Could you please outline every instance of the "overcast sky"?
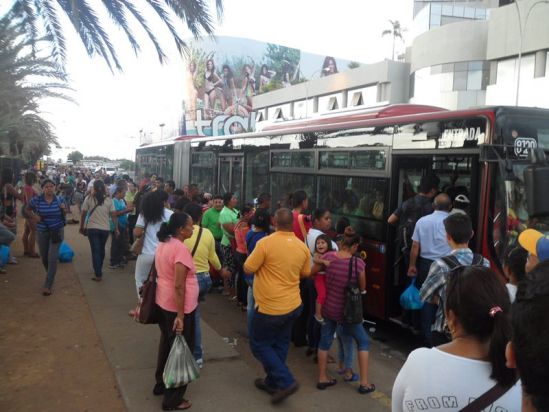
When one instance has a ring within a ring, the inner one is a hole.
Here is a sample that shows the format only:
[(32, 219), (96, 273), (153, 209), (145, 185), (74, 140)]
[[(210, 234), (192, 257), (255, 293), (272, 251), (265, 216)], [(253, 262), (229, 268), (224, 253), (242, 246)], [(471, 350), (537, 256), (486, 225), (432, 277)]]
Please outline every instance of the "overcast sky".
[[(170, 63), (163, 66), (159, 64), (154, 51), (143, 33), (136, 29), (136, 33), (142, 40), (142, 53), (136, 58), (121, 33), (115, 33), (113, 40), (121, 57), (124, 72), (112, 74), (100, 58), (88, 58), (75, 35), (68, 36), (69, 58), (68, 69), (78, 105), (55, 101), (44, 102), (42, 106), (46, 116), (54, 125), (63, 150), (54, 152), (54, 158), (64, 158), (69, 151), (78, 150), (87, 155), (102, 155), (114, 158), (134, 158), (135, 150), (139, 143), (139, 130), (143, 130), (156, 140), (160, 134), (159, 124), (164, 123), (164, 138), (175, 132), (181, 111), (184, 86), (183, 64), (165, 29), (151, 15), (150, 24), (157, 36), (164, 39), (163, 44), (170, 58)], [(284, 45), (315, 53), (369, 63), (389, 58), (391, 54), (391, 38), (381, 36), (382, 31), (390, 27), (388, 19), (399, 20), (404, 27), (411, 28), (413, 0), (382, 0), (378, 1), (342, 0), (333, 1), (317, 0), (280, 0), (268, 2), (261, 0), (225, 0), (225, 11), (223, 20), (217, 27), (215, 34), (250, 38)]]

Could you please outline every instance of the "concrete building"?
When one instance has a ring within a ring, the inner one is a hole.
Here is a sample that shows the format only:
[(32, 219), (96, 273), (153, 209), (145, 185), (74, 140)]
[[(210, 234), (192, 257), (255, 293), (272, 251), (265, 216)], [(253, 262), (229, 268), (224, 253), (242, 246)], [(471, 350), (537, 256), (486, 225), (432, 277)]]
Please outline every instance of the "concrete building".
[(416, 0), (414, 6), (413, 42), (406, 52), (406, 62), (386, 61), (367, 65), (328, 77), (318, 78), (291, 87), (254, 97), (254, 108), (257, 112), (258, 127), (263, 122), (319, 116), (343, 110), (406, 102), (439, 106), (453, 110), (485, 105), (514, 105), (518, 99), (518, 105), (549, 108), (549, 24), (549, 0), (521, 0), (517, 3), (507, 0), (438, 1)]

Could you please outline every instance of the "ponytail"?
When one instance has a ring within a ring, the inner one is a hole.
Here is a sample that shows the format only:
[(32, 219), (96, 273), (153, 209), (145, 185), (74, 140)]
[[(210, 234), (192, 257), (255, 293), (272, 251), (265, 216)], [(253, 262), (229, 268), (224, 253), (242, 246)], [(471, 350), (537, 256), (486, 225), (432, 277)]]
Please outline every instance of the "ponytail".
[(486, 267), (476, 266), (468, 266), (460, 271), (456, 270), (449, 278), (446, 293), (446, 301), (445, 308), (447, 312), (452, 311), (466, 334), (489, 346), (488, 358), (492, 367), (491, 378), (497, 381), (501, 386), (510, 387), (516, 380), (515, 370), (506, 367), (505, 351), (507, 343), (511, 340), (510, 311), (510, 300), (507, 290), (492, 270)]
[(170, 217), (169, 221), (161, 223), (160, 229), (157, 233), (157, 237), (160, 242), (164, 242), (168, 241), (170, 237), (174, 236), (179, 228), (186, 226), (190, 219), (192, 222), (192, 218), (186, 213), (182, 212), (174, 212)]

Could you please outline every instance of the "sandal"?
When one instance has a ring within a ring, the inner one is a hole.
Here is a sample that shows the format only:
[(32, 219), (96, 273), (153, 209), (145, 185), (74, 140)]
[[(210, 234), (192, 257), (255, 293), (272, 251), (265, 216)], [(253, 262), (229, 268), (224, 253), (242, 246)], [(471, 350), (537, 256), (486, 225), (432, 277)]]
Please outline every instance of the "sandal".
[(42, 295), (45, 296), (50, 296), (52, 294), (51, 289), (47, 288), (44, 288), (42, 292)]
[(189, 409), (192, 405), (193, 404), (189, 401), (185, 399), (183, 399), (182, 403), (179, 405), (178, 406), (169, 408), (163, 407), (161, 408), (165, 411), (180, 410), (184, 410)]
[(100, 277), (92, 277), (91, 280), (97, 282), (101, 282), (102, 278)]
[(376, 388), (374, 384), (371, 384), (367, 386), (360, 385), (358, 389), (358, 392), (361, 394), (367, 394), (375, 391)]
[(316, 386), (318, 390), (324, 390), (329, 387), (333, 386), (337, 384), (337, 380), (335, 379), (331, 379), (330, 381), (326, 382), (318, 382)]
[(37, 253), (28, 253), (27, 256), (31, 258), (40, 258), (40, 255)]

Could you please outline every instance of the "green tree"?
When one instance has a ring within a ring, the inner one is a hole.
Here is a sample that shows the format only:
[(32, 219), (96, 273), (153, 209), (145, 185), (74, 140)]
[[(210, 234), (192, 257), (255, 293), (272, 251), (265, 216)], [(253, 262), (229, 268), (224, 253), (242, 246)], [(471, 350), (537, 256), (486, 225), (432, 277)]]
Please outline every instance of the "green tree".
[(6, 153), (34, 162), (43, 155), (50, 153), (50, 145), (58, 145), (56, 137), (50, 124), (41, 115), (39, 108), (39, 103), (42, 98), (49, 97), (61, 98), (72, 100), (64, 93), (69, 90), (65, 75), (49, 57), (40, 57), (40, 53), (32, 53), (30, 43), (20, 22), (9, 13), (0, 19), (0, 147), (2, 153)]
[[(136, 56), (140, 51), (140, 46), (130, 27), (130, 19), (135, 20), (146, 33), (149, 39), (153, 44), (160, 62), (164, 63), (166, 59), (165, 53), (148, 21), (143, 17), (143, 7), (130, 0), (104, 0), (91, 2), (83, 0), (15, 0), (10, 13), (24, 22), (26, 30), (33, 40), (38, 40), (45, 33), (51, 45), (52, 54), (62, 68), (66, 61), (66, 25), (62, 23), (63, 13), (67, 16), (73, 28), (79, 36), (89, 56), (99, 55), (103, 58), (111, 70), (115, 69), (122, 70), (115, 46), (111, 41), (108, 33), (98, 15), (100, 9), (105, 10), (116, 27), (123, 31)], [(180, 52), (184, 52), (187, 45), (180, 36), (172, 20), (172, 16), (183, 22), (195, 38), (202, 34), (213, 35), (213, 23), (208, 4), (205, 0), (187, 0), (183, 1), (165, 0), (145, 0), (144, 4), (148, 5), (167, 28)], [(222, 17), (223, 7), (222, 0), (216, 0), (218, 18)]]
[(395, 60), (395, 47), (396, 39), (401, 39), (399, 40), (404, 41), (403, 34), (406, 30), (405, 28), (402, 28), (400, 22), (397, 20), (389, 20), (389, 21), (391, 25), (391, 29), (387, 29), (382, 32), (381, 36), (389, 35), (392, 36), (392, 60)]
[(83, 161), (84, 156), (81, 152), (77, 151), (72, 151), (74, 152), (69, 153), (67, 157), (67, 159), (71, 161), (76, 164), (76, 163), (81, 161), (82, 159)]
[(134, 163), (133, 161), (126, 159), (121, 159), (117, 161), (121, 162), (119, 163), (119, 167), (124, 170), (129, 171), (134, 171), (136, 167), (135, 161)]
[(348, 63), (348, 68), (350, 69), (354, 69), (360, 67), (360, 63), (359, 63), (355, 61), (352, 61)]

